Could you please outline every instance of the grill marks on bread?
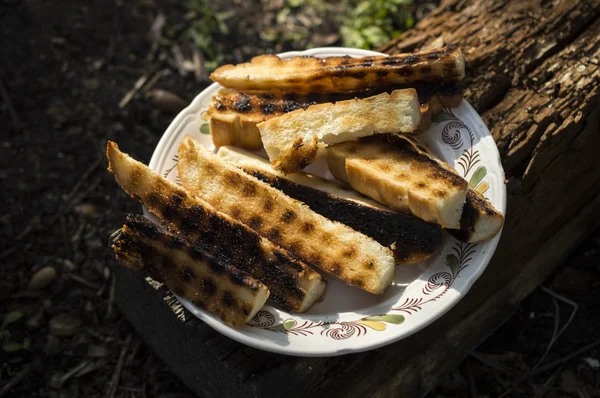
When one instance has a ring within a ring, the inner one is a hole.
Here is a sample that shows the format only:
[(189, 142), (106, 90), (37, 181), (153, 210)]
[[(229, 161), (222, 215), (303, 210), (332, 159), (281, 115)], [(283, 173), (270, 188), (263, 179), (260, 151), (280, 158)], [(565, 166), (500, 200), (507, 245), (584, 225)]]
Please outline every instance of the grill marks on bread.
[[(271, 292), (270, 298), (284, 309), (301, 312), (309, 307), (323, 294), (325, 283), (319, 274), (281, 248), (260, 236), (247, 226), (218, 211), (202, 199), (195, 198), (182, 188), (153, 172), (146, 166), (119, 151), (115, 143), (110, 142), (107, 146), (107, 155), (109, 159), (109, 170), (113, 172), (117, 181), (125, 191), (137, 199), (151, 212), (164, 221), (170, 230), (181, 235), (186, 242), (205, 253), (230, 264), (251, 275), (267, 285)], [(132, 179), (131, 175), (137, 175), (137, 179)], [(218, 273), (218, 267), (213, 272)]]
[(248, 274), (224, 262), (210, 256), (188, 244), (182, 239), (139, 215), (128, 215), (119, 237), (112, 246), (118, 261), (122, 264), (139, 271), (144, 271), (157, 281), (165, 283), (170, 290), (219, 317), (227, 324), (236, 327), (242, 327), (263, 306), (269, 295), (268, 287)]
[(341, 143), (328, 148), (327, 157), (330, 170), (335, 177), (350, 184), (353, 188), (371, 198), (398, 211), (411, 213), (426, 221), (436, 223), (445, 228), (460, 228), (460, 220), (466, 196), (467, 182), (446, 166), (421, 151), (413, 139), (393, 134), (368, 137), (360, 140)]
[(285, 61), (274, 55), (264, 55), (253, 58), (251, 62), (220, 67), (211, 74), (211, 79), (225, 87), (248, 92), (279, 92), (284, 91), (302, 93), (353, 92), (368, 88), (413, 83), (419, 81), (461, 81), (464, 76), (464, 60), (460, 46), (456, 43), (443, 48), (418, 53), (356, 58), (342, 57), (317, 58), (311, 57), (296, 57)]
[[(394, 260), (391, 252), (370, 238), (342, 224), (333, 222), (312, 211), (308, 207), (233, 166), (225, 163), (214, 154), (208, 151), (188, 135), (179, 147), (179, 175), (184, 186), (188, 191), (214, 205), (225, 213), (230, 214), (237, 208), (239, 220), (249, 226), (251, 220), (256, 220), (251, 227), (257, 232), (290, 251), (294, 256), (322, 270), (373, 293), (381, 293), (391, 282), (394, 269)], [(343, 251), (352, 246), (357, 247), (355, 256), (342, 263), (337, 260)], [(243, 192), (251, 185), (255, 188), (255, 196), (245, 197)], [(265, 211), (264, 202), (270, 199), (274, 202), (269, 211)], [(365, 265), (372, 262), (374, 266), (370, 273), (363, 272)], [(207, 165), (212, 165), (216, 172), (209, 175), (205, 171)], [(198, 183), (202, 185), (202, 189), (198, 189)]]
[[(417, 263), (429, 257), (438, 249), (441, 242), (441, 230), (439, 226), (428, 223), (413, 216), (394, 212), (351, 190), (344, 189), (336, 183), (302, 172), (289, 175), (284, 175), (275, 171), (267, 160), (245, 151), (230, 147), (221, 147), (216, 155), (289, 196), (306, 204), (314, 211), (332, 220), (340, 222), (371, 237), (384, 246), (391, 247), (397, 263)], [(342, 258), (352, 258), (356, 253), (355, 247), (348, 247), (342, 254)], [(302, 224), (303, 232), (315, 227), (311, 224)]]

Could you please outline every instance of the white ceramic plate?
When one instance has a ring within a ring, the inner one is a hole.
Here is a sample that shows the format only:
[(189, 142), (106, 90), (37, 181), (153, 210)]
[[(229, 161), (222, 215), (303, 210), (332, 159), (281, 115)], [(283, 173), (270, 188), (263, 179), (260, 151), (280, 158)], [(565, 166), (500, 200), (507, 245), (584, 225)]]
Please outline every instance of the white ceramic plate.
[[(303, 314), (288, 313), (268, 305), (258, 312), (251, 323), (240, 329), (232, 329), (188, 301), (180, 297), (183, 305), (193, 314), (221, 333), (244, 344), (276, 353), (303, 356), (331, 356), (368, 350), (392, 343), (413, 334), (444, 314), (462, 298), (485, 269), (496, 248), (500, 233), (490, 241), (476, 244), (461, 243), (444, 232), (442, 246), (436, 255), (421, 264), (397, 267), (394, 282), (382, 296), (371, 295), (329, 277), (324, 300)], [(503, 171), (496, 146), (490, 133), (479, 116), (464, 99), (459, 107), (445, 110), (435, 117), (431, 127), (418, 138), (435, 153), (452, 166), (491, 201), (498, 210), (504, 213), (506, 200)], [(161, 139), (150, 162), (150, 167), (173, 181), (177, 181), (177, 147), (188, 133), (208, 148), (214, 149), (206, 122), (202, 117), (214, 93), (221, 87), (214, 83), (198, 95), (191, 104), (176, 117)], [(306, 51), (280, 54), (282, 58), (297, 56), (359, 56), (382, 55), (376, 52), (343, 48), (319, 48)], [(309, 171), (328, 177), (326, 164), (322, 161), (310, 166)]]

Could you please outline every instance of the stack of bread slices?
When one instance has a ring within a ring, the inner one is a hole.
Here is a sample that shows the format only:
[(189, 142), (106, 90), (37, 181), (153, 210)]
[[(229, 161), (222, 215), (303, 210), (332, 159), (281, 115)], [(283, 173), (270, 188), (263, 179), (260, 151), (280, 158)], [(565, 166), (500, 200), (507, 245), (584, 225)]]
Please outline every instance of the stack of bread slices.
[[(437, 50), (390, 56), (313, 58), (299, 57), (285, 60), (269, 55), (257, 57), (247, 64), (221, 66), (210, 77), (222, 86), (206, 113), (217, 153), (208, 150), (189, 135), (180, 143), (177, 168), (182, 187), (171, 182), (120, 151), (116, 143), (108, 142), (109, 169), (123, 189), (163, 222), (159, 226), (139, 216), (129, 215), (113, 247), (119, 263), (144, 272), (233, 327), (241, 327), (268, 301), (285, 311), (304, 312), (321, 299), (329, 276), (372, 294), (382, 294), (393, 281), (396, 265), (418, 263), (432, 256), (440, 246), (442, 229), (469, 243), (492, 238), (502, 226), (503, 216), (448, 165), (435, 158), (418, 141), (417, 135), (428, 127), (432, 113), (460, 104), (465, 65), (460, 46), (454, 44)], [(336, 182), (309, 174), (302, 170), (318, 159), (325, 159)]]

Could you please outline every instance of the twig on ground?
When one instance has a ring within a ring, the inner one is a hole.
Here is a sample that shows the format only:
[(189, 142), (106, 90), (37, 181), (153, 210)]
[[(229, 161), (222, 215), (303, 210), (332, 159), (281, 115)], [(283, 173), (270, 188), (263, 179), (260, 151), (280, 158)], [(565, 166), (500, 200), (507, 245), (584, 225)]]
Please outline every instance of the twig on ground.
[(522, 382), (536, 375), (568, 362), (586, 352), (599, 345), (600, 345), (600, 339), (599, 339), (577, 350), (566, 356), (554, 361), (547, 364), (536, 369), (533, 369), (525, 375), (511, 384), (513, 385), (498, 398), (504, 397), (511, 393), (516, 386)]
[(7, 296), (0, 296), (0, 301), (17, 300), (15, 299), (29, 298), (36, 299), (40, 297), (41, 293), (37, 291), (25, 291), (23, 292), (15, 293), (15, 294)]
[(147, 98), (147, 92), (164, 76), (166, 76), (172, 73), (169, 69), (165, 69), (161, 71), (154, 74), (148, 81), (140, 91), (140, 95), (144, 96), (144, 98)]
[(30, 220), (25, 228), (16, 236), (16, 240), (20, 241), (21, 240), (22, 240), (33, 230), (34, 226), (39, 225), (40, 219), (40, 215), (36, 213)]
[(132, 334), (128, 335), (124, 344), (121, 350), (118, 361), (111, 379), (111, 381), (108, 389), (106, 395), (107, 398), (114, 398), (116, 392), (118, 388), (118, 385), (120, 378), (123, 366), (124, 360), (132, 338)]
[[(70, 207), (72, 200), (75, 196), (83, 184), (91, 175), (101, 164), (101, 159), (99, 156), (81, 176), (69, 193), (62, 206), (51, 220), (49, 225), (53, 225), (61, 216), (67, 212)], [(86, 192), (90, 189), (88, 188)]]
[(159, 67), (153, 67), (150, 71), (141, 76), (135, 83), (133, 87), (126, 93), (119, 103), (119, 108), (124, 108), (142, 88), (151, 76), (155, 74), (158, 68)]
[(192, 47), (193, 61), (195, 78), (197, 82), (201, 82), (204, 78), (206, 72), (204, 64), (204, 60), (197, 46), (193, 45)]
[(107, 320), (109, 320), (112, 314), (114, 301), (115, 291), (115, 278), (113, 273), (111, 273), (111, 282), (109, 291), (109, 295), (107, 304), (107, 308), (105, 318)]
[(475, 379), (471, 366), (471, 362), (468, 359), (466, 362), (466, 367), (469, 385), (471, 397), (476, 398), (479, 396), (477, 390)]
[(3, 397), (19, 383), (24, 379), (27, 377), (31, 370), (31, 364), (28, 364), (16, 374), (10, 381), (4, 385), (0, 391), (0, 397)]
[(535, 398), (542, 398), (546, 394), (556, 378), (563, 368), (563, 366), (559, 366), (553, 373), (546, 381), (542, 386), (542, 387), (538, 393), (536, 394)]
[(82, 285), (94, 290), (97, 291), (101, 288), (101, 286), (90, 281), (81, 276), (71, 273), (67, 273), (66, 276), (71, 279), (81, 284)]
[(6, 106), (13, 122), (15, 129), (21, 129), (23, 125), (22, 124), (14, 108), (11, 100), (2, 81), (0, 81), (0, 94), (2, 97), (2, 99)]
[(87, 367), (92, 363), (88, 360), (84, 360), (74, 367), (72, 368), (59, 379), (53, 387), (61, 389), (63, 385), (72, 377), (78, 375), (78, 373)]
[(93, 182), (88, 185), (86, 189), (79, 194), (77, 198), (74, 199), (71, 203), (67, 205), (65, 209), (65, 213), (71, 209), (71, 207), (78, 203), (79, 203), (91, 192), (95, 190), (96, 190), (97, 186), (102, 182), (103, 176), (99, 174)]
[(497, 369), (493, 368), (492, 371), (495, 378), (498, 384), (502, 386), (505, 389), (509, 388), (509, 387), (504, 380), (500, 377), (499, 372)]
[(60, 226), (61, 234), (63, 239), (63, 243), (66, 253), (66, 258), (70, 259), (73, 258), (73, 253), (71, 245), (71, 241), (67, 233), (67, 228), (66, 221), (64, 215), (60, 217)]
[(174, 44), (171, 48), (172, 55), (180, 76), (185, 77), (186, 73), (183, 63), (184, 65), (184, 57), (182, 52), (181, 49), (178, 44)]
[[(578, 304), (575, 302), (543, 286), (540, 289), (550, 295), (553, 299), (554, 304), (555, 308), (555, 323), (554, 328), (553, 335), (544, 353), (537, 363), (533, 367), (532, 369), (536, 369), (540, 365), (541, 365), (546, 358), (551, 348), (557, 340), (572, 322), (578, 309)], [(559, 331), (558, 327), (560, 323), (560, 308), (556, 300), (558, 299), (572, 306), (573, 310), (568, 320), (563, 327)]]

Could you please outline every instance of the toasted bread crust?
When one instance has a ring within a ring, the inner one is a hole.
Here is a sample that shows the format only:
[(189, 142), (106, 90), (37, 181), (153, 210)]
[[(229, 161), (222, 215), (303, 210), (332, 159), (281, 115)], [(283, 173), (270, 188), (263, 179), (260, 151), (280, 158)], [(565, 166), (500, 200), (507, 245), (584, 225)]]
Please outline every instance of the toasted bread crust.
[(460, 229), (452, 229), (448, 230), (454, 237), (464, 242), (471, 243), (483, 241), (491, 238), (497, 234), (503, 226), (504, 220), (504, 216), (489, 203), (489, 201), (473, 188), (469, 187), (461, 221)]
[(178, 169), (180, 178), (186, 190), (216, 206), (223, 212), (239, 220), (260, 234), (287, 249), (298, 258), (330, 274), (371, 293), (380, 294), (392, 281), (395, 263), (391, 251), (365, 235), (361, 234), (342, 224), (331, 221), (312, 211), (306, 206), (232, 165), (228, 164), (188, 136), (180, 144)]
[(453, 44), (442, 48), (409, 54), (401, 54), (389, 56), (373, 56), (357, 58), (343, 57), (316, 58), (312, 57), (297, 57), (285, 60), (273, 55), (264, 55), (253, 58), (251, 62), (237, 65), (226, 65), (219, 68), (211, 74), (211, 79), (225, 87), (248, 92), (280, 92), (284, 91), (302, 93), (351, 92), (369, 88), (411, 83), (419, 81), (461, 81), (464, 77), (465, 66), (463, 55), (459, 44)]
[(271, 292), (270, 299), (286, 310), (301, 312), (305, 310), (317, 300), (324, 291), (325, 283), (318, 273), (273, 243), (263, 238), (246, 226), (219, 212), (203, 200), (193, 197), (184, 189), (160, 176), (141, 163), (120, 152), (115, 142), (107, 143), (107, 156), (109, 160), (109, 169), (123, 190), (141, 202), (147, 209), (165, 222), (170, 229), (180, 235), (193, 246), (198, 247), (206, 253), (232, 265), (248, 273), (268, 286)]
[[(348, 100), (355, 97), (362, 98), (383, 92), (376, 90), (368, 90), (358, 93), (336, 93), (322, 94), (312, 93), (307, 95), (289, 94), (253, 94), (243, 93), (230, 89), (221, 89), (213, 97), (207, 112), (212, 139), (216, 147), (231, 145), (251, 150), (257, 150), (263, 147), (257, 124), (270, 119), (298, 109), (305, 109), (315, 104)], [(458, 106), (463, 99), (461, 84), (455, 83), (434, 82), (414, 84), (420, 104), (421, 120), (418, 131), (425, 131), (431, 123), (431, 116), (440, 112), (442, 107), (454, 108)], [(397, 90), (408, 87), (392, 87)], [(393, 88), (387, 86), (386, 91)]]
[(330, 181), (302, 173), (284, 176), (273, 170), (267, 160), (227, 147), (222, 147), (217, 154), (224, 159), (289, 196), (306, 204), (314, 211), (332, 220), (340, 222), (374, 239), (384, 246), (392, 248), (397, 264), (409, 264), (421, 262), (436, 252), (441, 242), (441, 229), (436, 225), (425, 222), (413, 216), (381, 209), (378, 204), (349, 190), (343, 190), (341, 186)]
[(396, 90), (389, 94), (383, 93), (362, 99), (356, 99), (313, 105), (305, 110), (299, 109), (258, 124), (263, 144), (274, 168), (287, 174), (301, 170), (314, 161), (320, 149), (337, 143), (375, 134), (380, 134), (396, 132), (413, 133), (417, 130), (420, 122), (420, 113), (416, 90), (412, 89)]
[(139, 215), (128, 215), (119, 237), (112, 246), (117, 260), (123, 265), (147, 273), (155, 280), (165, 283), (168, 288), (176, 294), (185, 298), (203, 309), (216, 315), (227, 324), (233, 327), (240, 327), (250, 320), (265, 303), (269, 295), (268, 287), (248, 274), (228, 264), (211, 257), (192, 247), (183, 240)]
[(400, 212), (409, 212), (426, 221), (436, 223), (446, 228), (459, 228), (462, 211), (466, 196), (467, 182), (440, 162), (416, 150), (412, 141), (393, 134), (368, 137), (355, 141), (341, 143), (328, 148), (327, 157), (330, 170), (335, 177), (350, 184), (356, 190)]

